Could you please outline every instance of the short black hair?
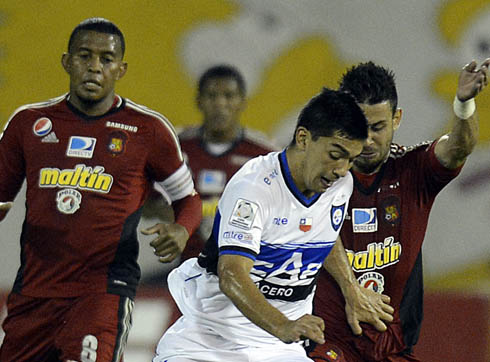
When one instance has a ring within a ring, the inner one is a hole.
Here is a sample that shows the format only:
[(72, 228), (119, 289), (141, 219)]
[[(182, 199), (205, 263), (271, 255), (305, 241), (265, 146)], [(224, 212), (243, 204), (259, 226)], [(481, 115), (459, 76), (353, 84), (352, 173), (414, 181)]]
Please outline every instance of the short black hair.
[(198, 83), (198, 93), (201, 94), (206, 84), (210, 79), (221, 78), (232, 78), (237, 82), (239, 90), (242, 96), (246, 96), (246, 84), (244, 79), (242, 75), (238, 69), (233, 66), (225, 64), (219, 64), (221, 65), (216, 65), (209, 68), (200, 76)]
[(398, 99), (394, 73), (390, 70), (381, 66), (377, 65), (371, 61), (364, 63), (360, 63), (351, 68), (342, 76), (338, 90), (348, 92), (353, 95), (357, 102), (361, 104), (363, 103), (371, 105), (387, 101), (391, 102), (392, 114), (394, 114), (397, 108)]
[[(319, 137), (331, 137), (337, 134), (350, 139), (361, 140), (365, 140), (368, 136), (368, 130), (367, 121), (362, 110), (351, 95), (345, 92), (338, 91), (327, 88), (323, 88), (321, 92), (310, 100), (300, 113), (296, 127), (295, 134), (297, 129), (301, 126), (307, 129), (312, 134), (312, 138), (315, 142)], [(294, 135), (292, 145), (296, 143)]]
[(89, 18), (83, 21), (75, 27), (70, 36), (68, 44), (68, 51), (69, 53), (75, 38), (81, 31), (90, 31), (90, 30), (102, 33), (112, 34), (118, 36), (120, 40), (121, 46), (122, 56), (124, 56), (125, 50), (125, 41), (124, 36), (120, 29), (112, 22), (104, 18), (98, 17), (92, 17), (94, 18)]

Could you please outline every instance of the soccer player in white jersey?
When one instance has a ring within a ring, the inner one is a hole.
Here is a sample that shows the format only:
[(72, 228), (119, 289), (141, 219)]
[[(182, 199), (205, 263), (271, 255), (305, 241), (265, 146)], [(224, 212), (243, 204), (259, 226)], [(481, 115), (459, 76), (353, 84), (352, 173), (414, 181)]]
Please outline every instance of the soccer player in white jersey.
[(285, 150), (254, 158), (245, 164), (229, 181), (219, 202), (212, 234), (199, 258), (189, 259), (169, 275), (169, 288), (183, 316), (165, 332), (158, 345), (154, 362), (217, 361), (249, 362), (296, 361), (311, 361), (304, 352), (302, 340), (308, 338), (323, 344), (324, 321), (311, 314), (316, 277), (327, 255), (331, 252), (326, 265), (341, 287), (347, 302), (346, 311), (354, 329), (359, 327), (360, 320), (371, 323), (381, 330), (387, 328), (383, 322), (392, 320), (388, 297), (361, 290), (354, 278), (342, 245), (336, 242), (354, 185), (349, 170), (355, 157), (361, 153), (363, 141), (367, 138), (366, 118), (349, 94), (325, 89), (307, 104), (300, 114), (292, 142)]

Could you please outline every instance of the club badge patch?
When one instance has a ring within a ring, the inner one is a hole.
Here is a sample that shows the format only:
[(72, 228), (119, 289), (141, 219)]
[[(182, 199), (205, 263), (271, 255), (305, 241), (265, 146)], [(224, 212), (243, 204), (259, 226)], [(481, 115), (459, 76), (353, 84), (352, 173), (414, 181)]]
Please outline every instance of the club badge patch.
[(72, 136), (69, 141), (66, 153), (67, 157), (87, 158), (89, 159), (93, 157), (94, 149), (95, 151), (96, 138), (76, 136)]
[(74, 214), (80, 207), (82, 196), (80, 192), (74, 189), (64, 189), (57, 192), (56, 199), (57, 207), (60, 212), (64, 214)]
[(383, 219), (384, 221), (394, 225), (399, 223), (401, 219), (400, 206), (400, 202), (399, 198), (395, 196), (391, 196), (382, 201), (382, 205)]
[(111, 156), (117, 156), (125, 152), (128, 136), (125, 132), (120, 131), (110, 132), (107, 147), (108, 151), (113, 155)]
[(336, 206), (337, 205), (332, 205), (331, 212), (331, 223), (332, 227), (335, 231), (339, 231), (338, 230), (342, 224), (344, 218), (345, 210), (345, 204), (346, 206), (345, 202), (344, 204)]
[(232, 213), (229, 220), (229, 224), (238, 227), (242, 229), (250, 230), (257, 212), (258, 205), (250, 201), (243, 199), (238, 199), (235, 205)]
[(36, 121), (33, 126), (33, 132), (36, 136), (41, 137), (45, 136), (51, 132), (52, 128), (52, 123), (50, 119), (46, 117), (42, 117), (37, 120)]
[(353, 218), (352, 225), (354, 233), (365, 233), (376, 232), (378, 229), (377, 212), (377, 208), (353, 208), (352, 211)]

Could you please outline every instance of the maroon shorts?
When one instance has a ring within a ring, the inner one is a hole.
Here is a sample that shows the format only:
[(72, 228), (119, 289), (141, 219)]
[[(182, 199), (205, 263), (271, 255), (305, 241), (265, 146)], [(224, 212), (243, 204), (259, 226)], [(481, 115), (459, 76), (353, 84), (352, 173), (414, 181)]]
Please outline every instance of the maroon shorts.
[(0, 362), (53, 362), (69, 360), (92, 362), (120, 362), (131, 324), (131, 315), (134, 303), (130, 298), (111, 294), (96, 294), (71, 298), (36, 298), (10, 293), (7, 303), (8, 314), (3, 324), (5, 335), (3, 343), (0, 349)]

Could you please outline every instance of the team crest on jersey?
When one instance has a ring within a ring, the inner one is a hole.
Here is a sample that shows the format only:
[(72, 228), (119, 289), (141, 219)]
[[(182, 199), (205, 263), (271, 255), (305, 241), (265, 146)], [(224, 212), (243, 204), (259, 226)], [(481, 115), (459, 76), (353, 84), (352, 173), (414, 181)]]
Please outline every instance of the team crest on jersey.
[(93, 157), (94, 149), (95, 151), (96, 138), (76, 136), (72, 136), (69, 141), (66, 153), (67, 157), (87, 158), (89, 159)]
[(344, 204), (336, 206), (337, 205), (332, 205), (331, 212), (331, 222), (332, 228), (336, 231), (339, 229), (342, 223), (344, 217), (345, 211), (345, 202)]
[(252, 226), (258, 207), (258, 205), (250, 201), (243, 199), (238, 199), (235, 205), (232, 213), (230, 217), (229, 224), (243, 229), (250, 230)]
[(126, 146), (128, 138), (127, 134), (125, 132), (119, 131), (114, 131), (116, 132), (111, 132), (109, 135), (108, 143), (107, 147), (109, 151), (113, 156), (117, 156), (123, 153), (124, 153)]
[(306, 232), (310, 231), (312, 227), (312, 218), (310, 217), (306, 217), (308, 218), (302, 218), (300, 219), (299, 228), (301, 231)]
[(353, 218), (352, 225), (354, 233), (366, 233), (375, 232), (378, 230), (377, 213), (377, 208), (353, 208), (352, 211)]
[(384, 277), (383, 275), (377, 272), (368, 272), (363, 274), (358, 278), (358, 280), (359, 284), (363, 287), (365, 288), (381, 294), (384, 290), (384, 283), (385, 285)]
[(46, 117), (43, 117), (36, 120), (33, 126), (33, 133), (37, 136), (41, 137), (45, 136), (51, 132), (52, 128), (52, 123), (50, 119)]
[(394, 225), (400, 222), (400, 216), (401, 218), (400, 209), (400, 202), (399, 198), (395, 196), (391, 196), (384, 200), (383, 200), (382, 204), (383, 216), (383, 220), (393, 225)]
[(56, 195), (56, 199), (57, 207), (60, 212), (64, 214), (74, 214), (80, 207), (82, 196), (80, 192), (74, 189), (69, 188), (58, 191)]

